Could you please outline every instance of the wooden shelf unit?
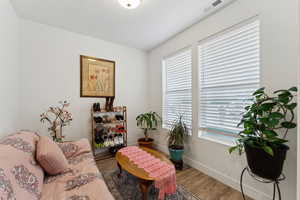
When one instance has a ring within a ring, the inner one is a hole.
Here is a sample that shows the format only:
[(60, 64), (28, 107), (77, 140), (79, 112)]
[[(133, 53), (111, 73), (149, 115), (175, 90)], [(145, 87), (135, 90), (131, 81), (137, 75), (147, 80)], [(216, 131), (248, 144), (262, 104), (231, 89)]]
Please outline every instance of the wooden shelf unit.
[[(122, 125), (124, 128), (124, 132), (122, 133), (123, 139), (123, 146), (127, 146), (127, 110), (126, 106), (118, 106), (113, 108), (113, 111), (106, 111), (105, 109), (101, 109), (101, 111), (98, 111), (94, 112), (93, 108), (91, 109), (92, 129), (92, 148), (95, 159), (96, 160), (100, 160), (108, 158), (113, 156), (114, 155), (110, 152), (110, 148), (116, 148), (114, 147), (96, 147), (95, 136), (95, 130), (97, 126), (97, 125), (107, 127), (110, 129), (108, 133), (112, 135), (114, 134), (111, 130), (111, 128), (116, 128), (117, 125)], [(109, 116), (112, 120), (113, 121), (99, 123), (95, 122), (94, 117), (102, 117), (106, 115)], [(123, 116), (123, 120), (118, 120), (114, 119), (115, 114), (116, 115), (121, 115)]]

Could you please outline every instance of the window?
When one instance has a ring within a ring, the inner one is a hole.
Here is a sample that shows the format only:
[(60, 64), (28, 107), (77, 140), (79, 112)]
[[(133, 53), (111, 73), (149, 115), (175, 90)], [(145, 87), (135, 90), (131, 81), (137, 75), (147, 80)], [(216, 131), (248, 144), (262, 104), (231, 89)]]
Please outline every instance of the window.
[(236, 126), (241, 120), (243, 108), (251, 102), (251, 95), (259, 86), (260, 66), (259, 21), (256, 20), (238, 27), (207, 40), (200, 43), (199, 48), (199, 66), (200, 78), (199, 86), (200, 90), (199, 113), (199, 128), (202, 133), (214, 135), (219, 138), (221, 135), (234, 136), (242, 130)]
[(169, 129), (174, 121), (181, 115), (183, 116), (183, 119), (190, 131), (192, 127), (192, 53), (190, 49), (188, 49), (167, 58), (163, 62), (163, 128)]

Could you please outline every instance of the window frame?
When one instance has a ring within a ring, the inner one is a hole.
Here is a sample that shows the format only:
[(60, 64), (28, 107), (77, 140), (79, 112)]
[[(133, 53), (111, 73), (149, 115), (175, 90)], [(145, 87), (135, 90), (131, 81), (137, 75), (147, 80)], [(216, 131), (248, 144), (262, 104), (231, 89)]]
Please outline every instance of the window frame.
[(166, 81), (167, 74), (166, 67), (166, 60), (175, 56), (186, 51), (190, 51), (191, 61), (191, 89), (190, 87), (191, 93), (191, 97), (192, 95), (191, 102), (191, 107), (192, 113), (191, 111), (192, 117), (192, 118), (190, 122), (191, 124), (190, 123), (189, 135), (192, 135), (193, 125), (193, 51), (192, 46), (189, 45), (179, 50), (175, 51), (167, 56), (163, 57), (161, 62), (162, 70), (162, 108), (161, 106), (162, 112), (162, 128), (165, 130), (169, 130), (171, 129), (166, 126), (165, 127), (164, 118), (164, 111), (166, 91), (167, 84)]
[[(201, 139), (205, 139), (214, 142), (223, 144), (227, 146), (231, 146), (235, 145), (238, 134), (230, 134), (225, 132), (219, 131), (213, 131), (209, 129), (202, 128), (200, 127), (201, 123), (201, 88), (201, 80), (202, 82), (201, 75), (202, 77), (201, 70), (201, 62), (199, 52), (200, 54), (200, 48), (202, 43), (208, 42), (217, 38), (220, 36), (224, 35), (243, 27), (255, 22), (258, 21), (259, 30), (259, 35), (260, 37), (261, 35), (261, 25), (260, 27), (261, 22), (258, 16), (254, 16), (241, 22), (220, 31), (207, 37), (202, 40), (198, 41), (197, 46), (197, 71), (198, 69), (197, 78), (198, 76), (197, 85), (197, 118), (198, 116), (197, 125), (198, 134), (197, 138)], [(259, 73), (258, 84), (260, 87), (261, 83), (261, 38), (259, 37)], [(220, 140), (220, 136), (224, 136), (229, 138), (227, 140), (221, 139)]]

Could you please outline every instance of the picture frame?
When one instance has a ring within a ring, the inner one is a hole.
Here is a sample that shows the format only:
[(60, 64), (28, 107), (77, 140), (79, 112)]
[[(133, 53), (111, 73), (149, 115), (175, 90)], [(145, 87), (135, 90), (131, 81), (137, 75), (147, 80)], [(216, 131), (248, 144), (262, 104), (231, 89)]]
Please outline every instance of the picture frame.
[(80, 97), (100, 98), (111, 97), (115, 97), (115, 61), (107, 60), (105, 59), (92, 57), (88, 56), (80, 55)]

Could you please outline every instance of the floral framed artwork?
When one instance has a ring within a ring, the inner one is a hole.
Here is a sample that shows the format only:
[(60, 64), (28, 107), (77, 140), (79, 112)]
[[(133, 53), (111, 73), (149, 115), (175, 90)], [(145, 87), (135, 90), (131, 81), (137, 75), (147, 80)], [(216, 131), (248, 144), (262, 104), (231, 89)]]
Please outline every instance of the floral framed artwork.
[(95, 98), (104, 97), (115, 97), (115, 62), (113, 61), (97, 58), (86, 56), (81, 55), (80, 58), (81, 67), (80, 68), (81, 73), (80, 84), (80, 97), (97, 97)]

